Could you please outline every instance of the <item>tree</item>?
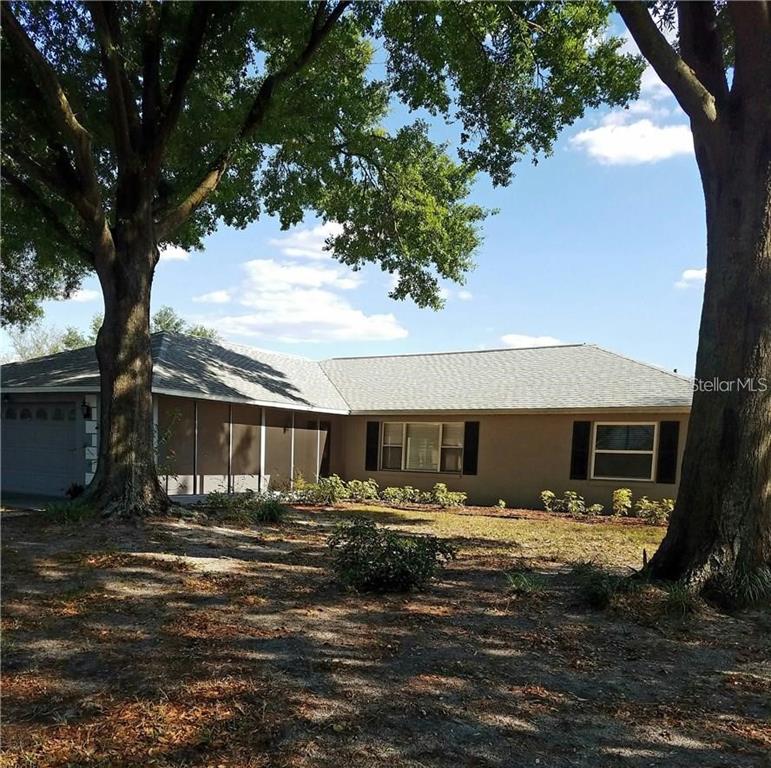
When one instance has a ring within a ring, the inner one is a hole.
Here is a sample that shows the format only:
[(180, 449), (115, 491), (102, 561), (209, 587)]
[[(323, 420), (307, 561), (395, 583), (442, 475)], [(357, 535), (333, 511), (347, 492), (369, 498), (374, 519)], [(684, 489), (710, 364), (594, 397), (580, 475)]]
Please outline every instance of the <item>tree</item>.
[(76, 328), (68, 326), (63, 332), (56, 328), (44, 325), (41, 321), (37, 321), (24, 328), (9, 327), (8, 332), (14, 352), (13, 360), (25, 360), (55, 354), (63, 351), (81, 348), (93, 343)]
[[(738, 602), (771, 592), (771, 2), (617, 2), (615, 6), (641, 51), (689, 117), (706, 204), (707, 272), (696, 364), (696, 382), (678, 498), (665, 540), (650, 562), (650, 574), (667, 579), (683, 579), (696, 588), (714, 588)], [(467, 140), (461, 155), (500, 182), (508, 182), (512, 164), (533, 131), (548, 136), (565, 122), (552, 120), (540, 99), (545, 87), (568, 93), (582, 86), (583, 65), (567, 61), (552, 69), (543, 65), (550, 52), (581, 58), (582, 50), (570, 51), (577, 16), (601, 12), (599, 4), (462, 4), (420, 3), (391, 6), (384, 14), (392, 84), (412, 105), (450, 114), (454, 103)], [(664, 24), (677, 31), (677, 44), (672, 46), (660, 29)], [(564, 19), (558, 28), (543, 21), (555, 13)], [(723, 381), (717, 392), (697, 384)]]
[(203, 325), (192, 325), (187, 323), (172, 307), (164, 305), (151, 317), (151, 332), (165, 331), (185, 334), (214, 341), (219, 340), (219, 334), (213, 329)]
[[(100, 450), (97, 473), (86, 495), (105, 511), (131, 515), (159, 511), (167, 504), (152, 463), (150, 295), (160, 245), (195, 247), (220, 223), (242, 227), (264, 212), (278, 215), (284, 228), (300, 222), (307, 210), (344, 227), (329, 243), (337, 259), (355, 268), (371, 261), (400, 276), (392, 297), (411, 297), (421, 306), (439, 307), (438, 278), (461, 281), (479, 241), (478, 226), (486, 212), (465, 202), (473, 177), (473, 166), (455, 161), (429, 140), (428, 127), (418, 120), (390, 133), (382, 126), (391, 100), (387, 84), (368, 75), (376, 37), (392, 34), (380, 4), (318, 1), (290, 3), (214, 3), (6, 2), (2, 4), (2, 127), (3, 219), (11, 218), (15, 250), (6, 262), (12, 266), (32, 254), (39, 291), (16, 302), (19, 321), (42, 294), (66, 291), (81, 272), (96, 272), (104, 295), (105, 317), (96, 345), (101, 377)], [(523, 74), (517, 86), (528, 114), (538, 116), (537, 130), (520, 130), (511, 151), (548, 150), (558, 129), (581, 115), (586, 105), (623, 102), (636, 92), (637, 67), (631, 57), (618, 55), (618, 40), (604, 39), (609, 7), (544, 14), (531, 23), (531, 4), (506, 6), (524, 35), (537, 28), (555, 41), (540, 50), (535, 81), (533, 60), (519, 55)], [(418, 103), (435, 84), (421, 79), (397, 83), (407, 102)], [(457, 28), (457, 46), (485, 44)]]

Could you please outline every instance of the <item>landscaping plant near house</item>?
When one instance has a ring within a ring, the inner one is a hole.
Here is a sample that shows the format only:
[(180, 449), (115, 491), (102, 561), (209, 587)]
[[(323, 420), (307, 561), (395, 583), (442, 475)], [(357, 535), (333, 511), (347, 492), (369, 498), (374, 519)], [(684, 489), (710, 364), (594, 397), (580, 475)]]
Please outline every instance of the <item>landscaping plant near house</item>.
[(650, 525), (664, 525), (668, 523), (671, 514), (674, 508), (674, 499), (666, 498), (657, 501), (648, 499), (647, 496), (641, 496), (635, 503), (634, 507), (636, 516), (640, 518)]
[(233, 493), (213, 492), (208, 494), (204, 503), (206, 510), (219, 521), (243, 525), (259, 523), (278, 523), (283, 519), (286, 509), (280, 498), (273, 494), (259, 494), (251, 490), (240, 493)]
[(601, 514), (604, 508), (601, 504), (586, 505), (585, 499), (575, 491), (570, 490), (564, 491), (562, 498), (556, 496), (552, 491), (545, 490), (541, 492), (541, 497), (546, 511), (561, 514), (568, 514), (573, 517), (594, 516)]
[(347, 489), (349, 500), (356, 502), (365, 502), (379, 499), (379, 487), (376, 481), (369, 479), (365, 481), (353, 479), (347, 483)]
[(437, 571), (456, 556), (456, 550), (452, 545), (432, 535), (408, 535), (396, 533), (379, 526), (367, 518), (340, 524), (329, 538), (328, 545), (332, 553), (332, 566), (337, 578), (343, 585), (361, 592), (404, 592), (420, 588), (436, 575)]
[(455, 507), (461, 507), (465, 505), (467, 494), (464, 492), (455, 492), (449, 491), (445, 483), (436, 483), (431, 492), (431, 501), (444, 508)]
[(631, 512), (632, 506), (632, 491), (628, 488), (620, 488), (613, 491), (612, 498), (612, 508), (614, 516), (626, 516)]

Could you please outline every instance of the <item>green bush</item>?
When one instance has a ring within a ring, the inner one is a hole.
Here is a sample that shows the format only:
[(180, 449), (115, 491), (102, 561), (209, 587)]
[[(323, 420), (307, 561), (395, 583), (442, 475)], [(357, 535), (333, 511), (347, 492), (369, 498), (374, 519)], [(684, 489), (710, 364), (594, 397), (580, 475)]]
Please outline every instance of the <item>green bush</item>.
[(436, 483), (431, 492), (431, 500), (435, 503), (444, 508), (451, 507), (460, 507), (465, 505), (467, 494), (464, 492), (455, 492), (449, 491), (445, 483)]
[(248, 525), (258, 523), (276, 523), (282, 520), (286, 510), (279, 497), (273, 494), (259, 494), (251, 490), (240, 493), (234, 493), (212, 492), (207, 495), (204, 504), (208, 512), (220, 521), (242, 525)]
[(65, 524), (88, 522), (94, 520), (97, 516), (97, 511), (91, 504), (80, 497), (78, 497), (70, 501), (53, 502), (46, 505), (44, 508), (45, 513), (52, 519), (57, 522)]
[(405, 502), (405, 489), (398, 487), (387, 487), (381, 492), (381, 497), (384, 502), (391, 504), (399, 504)]
[(679, 616), (683, 618), (688, 615), (696, 612), (699, 604), (698, 596), (693, 588), (684, 582), (679, 581), (669, 583), (664, 586), (666, 597), (665, 607), (667, 613)]
[(546, 511), (555, 513), (568, 514), (574, 517), (587, 516), (593, 516), (601, 514), (604, 508), (601, 504), (594, 504), (587, 506), (584, 498), (575, 491), (570, 490), (566, 490), (561, 498), (556, 496), (552, 491), (545, 490), (541, 492), (541, 497)]
[(507, 507), (507, 502), (503, 499), (498, 499), (495, 505), (493, 505), (499, 509), (506, 509)]
[(628, 488), (620, 488), (613, 491), (612, 498), (612, 508), (614, 516), (628, 516), (632, 509), (632, 491)]
[(534, 596), (539, 595), (545, 592), (545, 580), (542, 575), (528, 570), (517, 570), (506, 574), (507, 587), (506, 591), (510, 594), (522, 596)]
[(379, 499), (379, 487), (376, 481), (370, 479), (363, 481), (354, 479), (347, 483), (347, 491), (349, 499), (358, 503)]
[(418, 588), (426, 584), (443, 565), (455, 557), (455, 549), (448, 543), (430, 535), (402, 535), (378, 526), (370, 520), (363, 519), (340, 524), (327, 541), (333, 555), (333, 569), (339, 581), (346, 586), (362, 592), (403, 592)]
[(575, 564), (571, 570), (571, 576), (578, 589), (578, 593), (583, 603), (592, 609), (607, 609), (619, 594), (626, 594), (640, 590), (644, 585), (644, 581), (636, 581), (607, 571), (590, 562), (580, 562)]
[(648, 499), (647, 496), (641, 496), (634, 505), (636, 515), (650, 525), (662, 525), (667, 524), (674, 508), (674, 500), (669, 498), (665, 498), (658, 501)]

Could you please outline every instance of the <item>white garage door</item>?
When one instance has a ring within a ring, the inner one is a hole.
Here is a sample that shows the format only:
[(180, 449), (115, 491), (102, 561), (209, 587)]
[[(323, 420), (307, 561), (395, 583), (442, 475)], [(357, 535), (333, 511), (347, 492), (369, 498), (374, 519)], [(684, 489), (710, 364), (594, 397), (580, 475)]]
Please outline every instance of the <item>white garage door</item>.
[(83, 484), (83, 424), (78, 418), (76, 403), (4, 403), (2, 410), (1, 475), (2, 473), (2, 490), (62, 496), (73, 482)]

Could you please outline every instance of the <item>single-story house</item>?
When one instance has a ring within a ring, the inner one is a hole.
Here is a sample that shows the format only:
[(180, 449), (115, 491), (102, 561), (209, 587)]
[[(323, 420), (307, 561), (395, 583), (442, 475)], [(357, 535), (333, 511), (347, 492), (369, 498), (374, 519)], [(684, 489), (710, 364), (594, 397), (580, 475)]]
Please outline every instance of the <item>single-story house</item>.
[[(319, 361), (164, 332), (152, 336), (154, 415), (159, 473), (171, 495), (289, 486), (300, 475), (308, 481), (337, 472), (344, 479), (375, 479), (381, 487), (409, 485), (429, 489), (437, 482), (467, 492), (471, 503), (491, 504), (502, 498), (510, 505), (539, 506), (541, 490), (576, 490), (590, 501), (608, 504), (612, 490), (624, 486), (653, 498), (675, 497), (693, 390), (690, 380), (592, 345), (572, 345), (446, 353), (340, 358)], [(93, 347), (5, 365), (2, 372), (2, 491), (62, 495), (72, 483), (87, 484), (95, 473), (98, 446), (99, 374)]]

